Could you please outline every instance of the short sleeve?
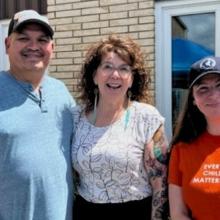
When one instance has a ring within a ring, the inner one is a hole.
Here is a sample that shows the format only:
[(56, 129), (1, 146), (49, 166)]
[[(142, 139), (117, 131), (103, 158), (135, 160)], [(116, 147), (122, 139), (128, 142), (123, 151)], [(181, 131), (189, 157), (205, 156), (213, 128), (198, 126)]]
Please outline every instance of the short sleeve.
[(145, 143), (149, 143), (152, 139), (155, 133), (160, 127), (160, 126), (164, 124), (164, 119), (160, 114), (156, 108), (152, 106), (150, 106), (150, 114), (147, 114), (144, 119), (144, 123)]
[(168, 181), (169, 183), (174, 184), (180, 186), (182, 185), (182, 173), (180, 169), (180, 153), (179, 148), (174, 146), (171, 152), (171, 154), (169, 164)]

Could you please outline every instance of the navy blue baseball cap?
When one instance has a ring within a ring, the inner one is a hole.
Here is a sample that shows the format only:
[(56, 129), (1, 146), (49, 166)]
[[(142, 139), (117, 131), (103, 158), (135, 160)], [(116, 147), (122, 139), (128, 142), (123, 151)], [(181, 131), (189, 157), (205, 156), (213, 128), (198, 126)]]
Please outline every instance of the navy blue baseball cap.
[(208, 74), (213, 73), (220, 74), (220, 57), (209, 56), (202, 59), (201, 59), (193, 64), (192, 65), (189, 74), (189, 88), (190, 88), (195, 84), (204, 76)]

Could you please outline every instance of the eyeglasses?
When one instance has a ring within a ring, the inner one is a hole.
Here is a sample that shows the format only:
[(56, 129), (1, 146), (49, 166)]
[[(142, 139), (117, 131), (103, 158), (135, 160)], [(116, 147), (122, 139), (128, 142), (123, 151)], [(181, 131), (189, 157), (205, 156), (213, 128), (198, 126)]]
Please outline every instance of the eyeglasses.
[(106, 63), (101, 63), (99, 67), (101, 71), (105, 72), (106, 74), (110, 75), (114, 72), (117, 71), (118, 73), (121, 77), (130, 75), (131, 73), (132, 75), (132, 70), (131, 66), (130, 66), (126, 64), (124, 64), (118, 67), (115, 67), (112, 63), (104, 62)]

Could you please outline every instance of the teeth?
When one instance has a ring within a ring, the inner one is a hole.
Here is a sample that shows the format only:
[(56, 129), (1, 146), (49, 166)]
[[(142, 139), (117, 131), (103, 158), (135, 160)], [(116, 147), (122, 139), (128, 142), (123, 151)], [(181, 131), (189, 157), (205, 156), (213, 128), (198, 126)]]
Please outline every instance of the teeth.
[(115, 89), (119, 88), (121, 86), (118, 84), (107, 84), (108, 87)]
[(113, 87), (117, 87), (121, 85), (117, 83), (118, 84), (113, 83), (109, 83), (107, 84)]
[(23, 54), (22, 52), (22, 55), (28, 57), (29, 56), (33, 57), (33, 56), (37, 57), (41, 57), (43, 55), (39, 52), (34, 52), (36, 53), (32, 52), (34, 53), (29, 52), (28, 54), (28, 52), (24, 52)]

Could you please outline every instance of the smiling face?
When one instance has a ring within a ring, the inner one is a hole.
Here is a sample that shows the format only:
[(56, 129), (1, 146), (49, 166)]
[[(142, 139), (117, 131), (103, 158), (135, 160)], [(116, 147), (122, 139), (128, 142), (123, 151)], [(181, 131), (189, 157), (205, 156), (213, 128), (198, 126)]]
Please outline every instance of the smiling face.
[(199, 83), (193, 86), (193, 91), (194, 103), (198, 108), (205, 116), (207, 120), (207, 121), (219, 119), (220, 121), (220, 75), (218, 74), (207, 74), (209, 75), (203, 77)]
[(43, 75), (45, 70), (47, 67), (53, 51), (53, 43), (49, 36), (45, 34), (41, 26), (36, 24), (27, 24), (20, 33), (13, 33), (8, 37), (7, 37), (5, 41), (6, 51), (9, 57), (10, 63), (10, 71), (14, 74), (18, 76), (22, 79), (23, 78), (34, 76), (34, 74)]
[(101, 101), (116, 102), (118, 101), (124, 103), (124, 102), (127, 97), (126, 93), (127, 93), (128, 88), (130, 88), (132, 84), (133, 80), (133, 77), (131, 67), (115, 53), (113, 52), (109, 52), (105, 55), (103, 55), (101, 62), (94, 76), (94, 83), (98, 86), (99, 90), (99, 100)]

